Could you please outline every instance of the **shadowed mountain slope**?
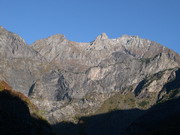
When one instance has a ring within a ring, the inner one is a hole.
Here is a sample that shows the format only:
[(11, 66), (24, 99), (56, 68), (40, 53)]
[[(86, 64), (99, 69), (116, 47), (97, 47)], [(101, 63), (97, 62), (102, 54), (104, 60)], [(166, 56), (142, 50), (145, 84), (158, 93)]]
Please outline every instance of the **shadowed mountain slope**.
[(65, 122), (59, 123), (53, 126), (54, 130), (60, 135), (160, 135), (166, 135), (179, 134), (180, 132), (179, 130), (180, 126), (180, 109), (179, 105), (180, 103), (180, 99), (178, 98), (176, 99), (170, 100), (166, 102), (158, 104), (154, 106), (147, 110), (132, 109), (126, 110), (121, 110), (113, 111), (108, 113), (91, 116), (87, 117), (83, 117), (79, 118), (79, 122), (76, 124)]
[(52, 130), (48, 122), (42, 119), (36, 114), (38, 111), (36, 107), (30, 102), (30, 100), (21, 93), (20, 92), (16, 92), (10, 89), (10, 87), (4, 82), (0, 82), (0, 134), (3, 135), (53, 135), (52, 132)]

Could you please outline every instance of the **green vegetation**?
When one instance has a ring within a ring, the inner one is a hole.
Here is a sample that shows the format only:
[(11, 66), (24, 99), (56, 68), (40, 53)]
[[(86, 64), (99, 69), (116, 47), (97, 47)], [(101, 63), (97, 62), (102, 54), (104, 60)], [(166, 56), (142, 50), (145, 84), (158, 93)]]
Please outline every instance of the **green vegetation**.
[(135, 105), (135, 101), (134, 97), (135, 97), (132, 93), (126, 94), (128, 95), (118, 94), (118, 93), (116, 94), (105, 101), (102, 106), (98, 109), (96, 113), (98, 114), (99, 113), (111, 112), (112, 111), (122, 109), (133, 108), (137, 105)]
[(126, 94), (124, 94), (116, 93), (116, 94), (105, 101), (102, 105), (96, 112), (96, 114), (104, 113), (109, 112), (116, 110), (132, 109), (133, 108), (147, 109), (152, 105), (155, 103), (156, 99), (156, 95), (157, 94), (153, 93), (147, 98), (146, 97), (144, 98), (140, 98), (134, 97), (136, 96), (132, 93), (130, 92)]
[(0, 91), (3, 91), (4, 89), (0, 83)]
[(179, 92), (180, 94), (180, 87), (179, 89), (175, 89), (170, 91), (169, 96), (170, 99), (173, 98), (178, 95)]
[(162, 103), (172, 99), (176, 97), (176, 96), (180, 91), (180, 89), (176, 89), (172, 90), (168, 93), (164, 94), (161, 99), (161, 100), (158, 101), (158, 103)]
[(142, 101), (138, 103), (139, 106), (144, 108), (145, 107), (149, 104), (149, 101)]

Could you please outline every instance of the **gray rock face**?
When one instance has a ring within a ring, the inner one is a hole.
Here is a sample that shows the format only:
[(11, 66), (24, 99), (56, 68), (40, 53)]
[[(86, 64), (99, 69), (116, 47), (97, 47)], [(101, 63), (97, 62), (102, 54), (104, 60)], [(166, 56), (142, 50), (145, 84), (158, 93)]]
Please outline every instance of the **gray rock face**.
[[(56, 119), (60, 120), (64, 117), (72, 117), (79, 113), (79, 114), (83, 114), (80, 110), (84, 110), (85, 114), (96, 111), (106, 99), (117, 93), (125, 94), (131, 92), (141, 98), (147, 97), (148, 93), (156, 93), (156, 102), (163, 96), (164, 86), (169, 82), (169, 78), (173, 78), (176, 70), (180, 67), (180, 56), (171, 50), (155, 42), (148, 40), (139, 38), (138, 36), (129, 36), (125, 35), (116, 39), (109, 39), (107, 35), (104, 33), (100, 35), (93, 41), (89, 43), (79, 43), (70, 41), (60, 34), (55, 35), (45, 39), (39, 40), (30, 46), (26, 45), (23, 39), (17, 35), (8, 31), (1, 27), (0, 28), (0, 79), (5, 81), (11, 85), (13, 89), (18, 90), (29, 96), (39, 107), (44, 109), (49, 120)], [(152, 78), (158, 74), (162, 75), (156, 79)], [(142, 80), (146, 80), (142, 87), (138, 86), (144, 81)]]
[(36, 51), (28, 47), (23, 39), (17, 35), (13, 33), (9, 32), (3, 28), (1, 26), (0, 28), (0, 53), (1, 57), (10, 58), (23, 58), (36, 59), (40, 58), (40, 57)]
[(39, 53), (27, 46), (23, 39), (17, 35), (8, 31), (1, 27), (0, 28), (0, 78), (1, 80), (5, 80), (7, 82), (15, 89), (22, 92), (26, 95), (28, 95), (29, 89), (32, 84), (37, 77), (40, 73), (42, 68), (41, 67), (42, 63), (46, 62), (45, 61), (45, 60)]
[(47, 99), (48, 100), (56, 101), (65, 99), (65, 97), (69, 95), (66, 94), (68, 94), (69, 88), (68, 84), (64, 78), (64, 76), (59, 72), (55, 70), (52, 70), (45, 74), (38, 80), (33, 84), (31, 90), (29, 94), (29, 96), (31, 96), (35, 98)]
[(107, 35), (104, 33), (98, 36), (94, 42), (88, 43), (76, 43), (65, 39), (63, 35), (58, 35), (52, 36), (46, 39), (39, 40), (32, 45), (32, 48), (39, 52), (43, 56), (53, 65), (57, 65), (55, 66), (62, 71), (65, 79), (68, 83), (70, 88), (68, 94), (72, 98), (81, 98), (88, 93), (95, 92), (101, 93), (122, 92), (127, 88), (140, 82), (145, 76), (153, 74), (166, 69), (177, 67), (179, 66), (179, 56), (174, 52), (154, 42), (137, 37), (133, 36), (123, 36), (117, 39), (108, 39)]

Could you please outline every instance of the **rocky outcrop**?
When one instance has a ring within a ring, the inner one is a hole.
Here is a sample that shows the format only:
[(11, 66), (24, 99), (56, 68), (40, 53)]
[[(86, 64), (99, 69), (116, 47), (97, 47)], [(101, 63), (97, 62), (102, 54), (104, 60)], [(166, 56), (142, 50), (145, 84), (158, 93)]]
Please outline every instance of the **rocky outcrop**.
[(64, 78), (63, 74), (61, 73), (57, 70), (51, 70), (45, 74), (38, 80), (33, 84), (30, 91), (29, 92), (29, 96), (33, 98), (46, 99), (52, 101), (66, 100), (64, 99), (67, 98), (68, 98), (68, 94), (69, 88), (68, 84)]
[[(177, 79), (178, 77), (180, 65), (180, 56), (173, 51), (155, 42), (146, 39), (142, 39), (137, 36), (130, 36), (124, 35), (116, 39), (109, 39), (107, 35), (104, 33), (100, 35), (93, 41), (89, 43), (79, 43), (70, 41), (63, 36), (65, 35), (59, 34), (43, 39), (37, 41), (29, 46), (19, 36), (0, 27), (0, 79), (9, 83), (13, 88), (18, 90), (31, 98), (32, 101), (42, 109), (50, 122), (55, 123), (62, 120), (74, 120), (75, 117), (79, 115), (89, 115), (96, 112), (100, 109), (104, 102), (111, 98), (118, 93), (125, 96), (131, 93), (135, 99), (133, 105), (128, 105), (115, 108), (122, 108), (139, 107), (143, 109), (147, 108), (156, 103), (166, 99), (171, 91), (176, 90), (175, 98), (179, 96), (178, 85), (175, 89), (169, 85), (172, 82), (178, 83)], [(142, 107), (140, 103), (149, 100), (151, 101), (145, 107)]]

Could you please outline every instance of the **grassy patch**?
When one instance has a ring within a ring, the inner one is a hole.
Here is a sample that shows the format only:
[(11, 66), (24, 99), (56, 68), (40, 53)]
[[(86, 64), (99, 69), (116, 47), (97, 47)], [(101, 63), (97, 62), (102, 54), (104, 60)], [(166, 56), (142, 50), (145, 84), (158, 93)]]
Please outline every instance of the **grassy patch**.
[(96, 113), (98, 114), (99, 113), (111, 112), (112, 111), (121, 109), (125, 109), (134, 108), (136, 105), (135, 100), (136, 102), (134, 94), (130, 93), (126, 94), (126, 95), (118, 93), (116, 94), (105, 101), (102, 106), (98, 109)]
[(130, 92), (131, 93), (123, 94), (118, 93), (106, 100), (102, 105), (96, 112), (96, 114), (104, 113), (109, 112), (116, 110), (132, 109), (133, 108), (147, 109), (152, 105), (154, 104), (156, 100), (156, 96), (155, 94), (151, 94), (149, 98), (136, 98), (134, 94)]
[(0, 91), (3, 91), (4, 89), (0, 83)]
[(149, 101), (142, 101), (138, 103), (139, 106), (143, 108), (147, 106), (149, 103)]

